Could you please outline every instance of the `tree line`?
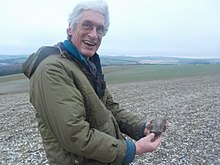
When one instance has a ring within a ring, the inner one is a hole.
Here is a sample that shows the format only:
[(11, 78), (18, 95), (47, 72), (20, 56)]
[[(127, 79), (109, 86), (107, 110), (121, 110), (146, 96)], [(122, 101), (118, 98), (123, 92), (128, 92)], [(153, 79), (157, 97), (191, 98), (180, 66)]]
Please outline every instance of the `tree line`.
[(22, 73), (22, 64), (10, 64), (8, 65), (0, 65), (0, 76), (3, 76), (15, 74)]

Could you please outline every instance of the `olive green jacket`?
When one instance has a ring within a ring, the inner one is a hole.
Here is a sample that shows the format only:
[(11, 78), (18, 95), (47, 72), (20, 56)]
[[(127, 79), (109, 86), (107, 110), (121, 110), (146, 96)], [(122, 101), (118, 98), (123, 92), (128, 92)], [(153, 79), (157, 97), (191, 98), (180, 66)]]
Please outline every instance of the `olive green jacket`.
[(30, 101), (35, 108), (36, 116), (46, 155), (51, 165), (121, 165), (125, 157), (126, 151), (126, 146), (125, 139), (122, 132), (137, 140), (141, 137), (142, 133), (141, 131), (144, 124), (139, 118), (119, 108), (118, 103), (114, 102), (108, 90), (106, 90), (105, 94), (100, 100), (87, 78), (78, 65), (60, 52), (46, 57), (37, 67), (33, 75), (29, 74), (35, 61), (34, 57), (30, 61), (30, 57), (23, 65), (24, 72), (29, 79), (30, 77)]

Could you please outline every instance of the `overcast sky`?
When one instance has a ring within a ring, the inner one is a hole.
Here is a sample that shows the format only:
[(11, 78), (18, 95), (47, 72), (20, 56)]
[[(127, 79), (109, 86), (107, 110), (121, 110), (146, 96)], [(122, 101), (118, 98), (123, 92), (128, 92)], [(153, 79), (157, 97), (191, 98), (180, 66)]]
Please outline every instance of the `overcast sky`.
[[(220, 58), (220, 0), (108, 0), (110, 15), (110, 25), (108, 33), (103, 39), (102, 45), (98, 51), (100, 55), (132, 55), (137, 56), (150, 55), (180, 57), (195, 57), (199, 58), (216, 57)], [(0, 0), (0, 19), (1, 23), (0, 30), (0, 54), (29, 54), (36, 51), (40, 46), (47, 45), (52, 45), (58, 42), (66, 39), (67, 18), (72, 9), (74, 4), (74, 0)]]

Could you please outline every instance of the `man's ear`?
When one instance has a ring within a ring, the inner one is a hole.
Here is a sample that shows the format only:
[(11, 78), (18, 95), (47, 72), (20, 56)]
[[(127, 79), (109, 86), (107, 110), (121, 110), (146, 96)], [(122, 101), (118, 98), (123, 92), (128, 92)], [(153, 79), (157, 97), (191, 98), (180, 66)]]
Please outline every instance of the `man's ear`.
[(72, 30), (69, 26), (66, 31), (68, 36), (72, 36)]

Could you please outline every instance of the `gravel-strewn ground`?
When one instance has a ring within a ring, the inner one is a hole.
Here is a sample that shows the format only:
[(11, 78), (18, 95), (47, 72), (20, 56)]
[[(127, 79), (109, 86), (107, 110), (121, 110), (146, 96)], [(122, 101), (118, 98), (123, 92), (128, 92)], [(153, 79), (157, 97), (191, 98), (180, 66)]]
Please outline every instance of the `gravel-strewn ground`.
[[(161, 145), (155, 152), (144, 155), (140, 157), (136, 157), (135, 162), (131, 165), (163, 165), (168, 164), (177, 165), (181, 164), (198, 165), (220, 165), (220, 75), (209, 75), (211, 76), (193, 77), (169, 80), (133, 83), (109, 85), (109, 87), (115, 99), (121, 103), (122, 107), (137, 114), (143, 118), (150, 119), (156, 116), (167, 116), (169, 126)], [(44, 152), (34, 115), (34, 111), (29, 102), (29, 98), (28, 93), (17, 93), (0, 95), (0, 165), (27, 165), (48, 164)]]

